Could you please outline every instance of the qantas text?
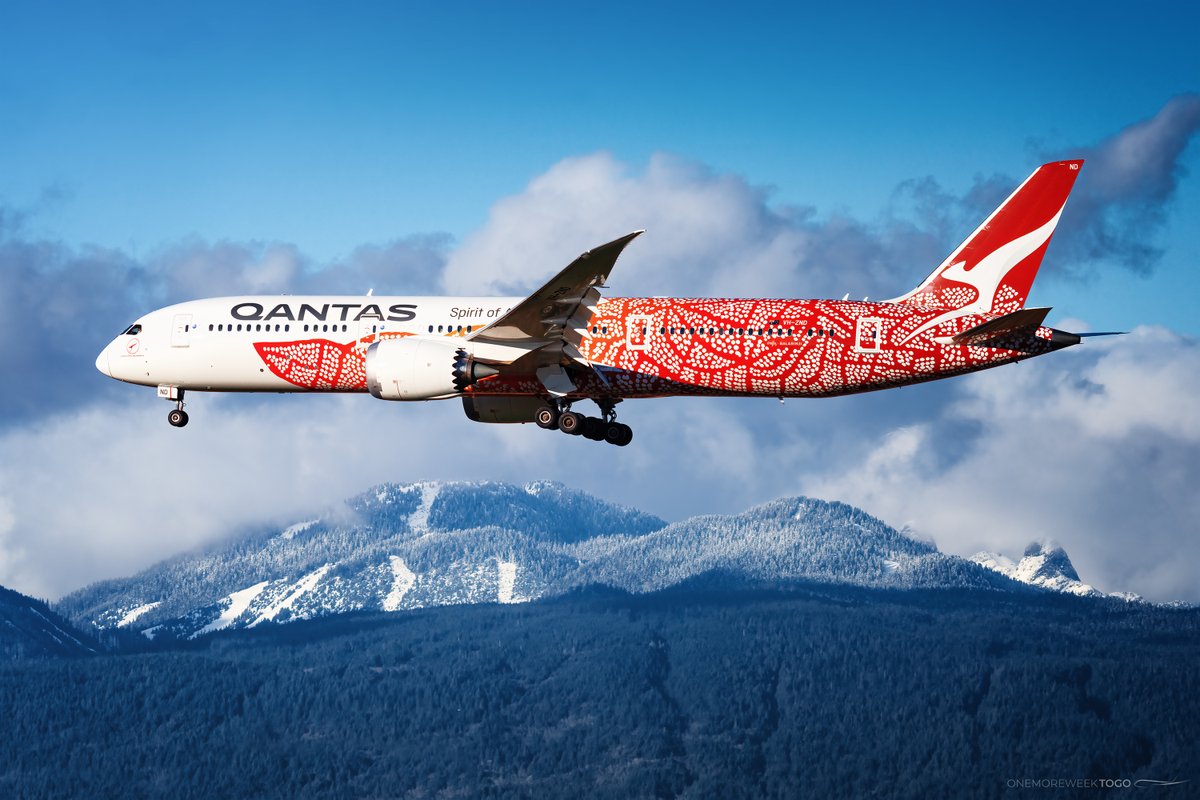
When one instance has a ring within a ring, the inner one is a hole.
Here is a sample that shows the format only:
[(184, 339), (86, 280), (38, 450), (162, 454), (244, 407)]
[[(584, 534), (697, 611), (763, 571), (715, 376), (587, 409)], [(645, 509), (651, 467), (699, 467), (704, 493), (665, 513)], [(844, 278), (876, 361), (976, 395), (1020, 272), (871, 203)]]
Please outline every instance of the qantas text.
[(314, 320), (319, 321), (359, 321), (365, 319), (376, 319), (381, 321), (400, 322), (410, 321), (415, 318), (417, 305), (413, 304), (396, 304), (389, 306), (386, 317), (380, 306), (375, 304), (335, 303), (328, 303), (316, 306), (305, 303), (299, 305), (299, 311), (294, 310), (290, 304), (281, 303), (266, 311), (263, 305), (255, 302), (243, 302), (232, 307), (231, 314), (236, 320), (265, 321), (280, 319), (294, 321)]

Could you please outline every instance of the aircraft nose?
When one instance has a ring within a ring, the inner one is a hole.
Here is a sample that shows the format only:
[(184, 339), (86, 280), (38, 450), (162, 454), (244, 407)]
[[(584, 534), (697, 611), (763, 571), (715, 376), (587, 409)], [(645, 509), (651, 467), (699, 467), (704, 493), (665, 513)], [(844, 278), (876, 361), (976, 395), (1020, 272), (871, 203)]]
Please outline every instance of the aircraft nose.
[(104, 375), (111, 377), (111, 371), (109, 363), (109, 354), (107, 346), (98, 356), (95, 363), (97, 369)]

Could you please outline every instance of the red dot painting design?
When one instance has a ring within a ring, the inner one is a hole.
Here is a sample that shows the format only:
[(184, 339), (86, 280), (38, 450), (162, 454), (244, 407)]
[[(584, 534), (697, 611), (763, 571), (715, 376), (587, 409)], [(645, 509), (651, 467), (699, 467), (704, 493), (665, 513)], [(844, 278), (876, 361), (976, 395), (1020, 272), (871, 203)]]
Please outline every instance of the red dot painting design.
[[(255, 342), (254, 346), (260, 357), (273, 374), (300, 388), (317, 391), (366, 391), (365, 353), (367, 347), (377, 338), (373, 335), (369, 335), (355, 342), (343, 343), (322, 339), (302, 340), (287, 342)], [(410, 335), (406, 333), (381, 334), (379, 338), (398, 338)]]

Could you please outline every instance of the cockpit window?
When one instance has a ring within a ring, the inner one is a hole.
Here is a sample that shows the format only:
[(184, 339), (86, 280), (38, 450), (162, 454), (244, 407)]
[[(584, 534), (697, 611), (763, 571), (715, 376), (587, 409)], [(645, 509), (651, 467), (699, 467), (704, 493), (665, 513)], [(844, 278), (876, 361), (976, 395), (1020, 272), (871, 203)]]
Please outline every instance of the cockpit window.
[(125, 330), (122, 335), (137, 335), (141, 332), (142, 328), (141, 324), (134, 324)]

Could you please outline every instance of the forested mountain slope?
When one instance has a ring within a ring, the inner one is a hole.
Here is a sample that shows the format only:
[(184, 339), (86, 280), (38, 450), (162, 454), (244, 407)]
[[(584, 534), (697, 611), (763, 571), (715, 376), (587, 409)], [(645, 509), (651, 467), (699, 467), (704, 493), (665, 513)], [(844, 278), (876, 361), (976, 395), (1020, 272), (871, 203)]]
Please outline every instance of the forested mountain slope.
[(595, 587), (532, 604), (435, 607), (403, 614), (360, 613), (216, 634), (149, 654), (0, 664), (0, 705), (7, 715), (0, 743), (0, 796), (426, 797), (1012, 797), (1011, 781), (1032, 778), (1186, 780), (1200, 775), (1200, 700), (1195, 665), (1200, 662), (1200, 612), (1042, 592), (880, 590), (822, 583), (780, 589), (750, 588), (743, 579), (713, 572), (649, 595)]

